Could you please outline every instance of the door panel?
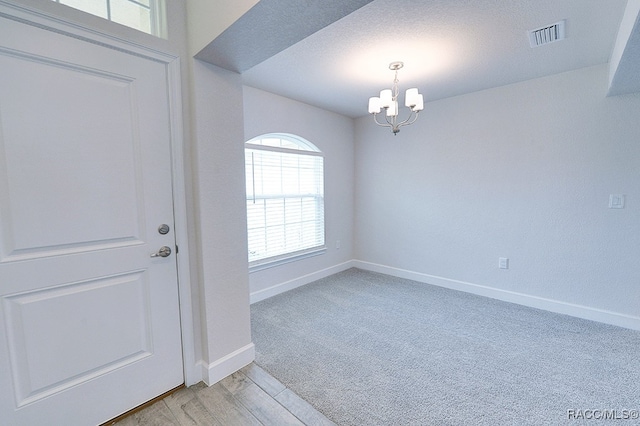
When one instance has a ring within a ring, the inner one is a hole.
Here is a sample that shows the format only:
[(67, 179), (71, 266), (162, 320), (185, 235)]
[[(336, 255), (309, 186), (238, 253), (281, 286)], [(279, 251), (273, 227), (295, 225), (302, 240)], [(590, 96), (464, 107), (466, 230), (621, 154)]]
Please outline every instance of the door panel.
[(135, 95), (134, 80), (82, 68), (77, 65), (53, 61), (48, 58), (0, 51), (0, 67), (4, 75), (13, 76), (0, 81), (3, 98), (0, 102), (2, 125), (0, 136), (0, 157), (4, 171), (1, 185), (9, 194), (2, 206), (2, 228), (5, 235), (0, 261), (52, 255), (69, 250), (81, 251), (139, 241), (143, 211), (138, 210), (143, 205), (139, 161), (139, 124), (132, 107), (140, 104)]
[[(116, 276), (106, 277), (5, 297), (6, 318), (8, 325), (8, 346), (16, 390), (17, 405), (22, 406), (90, 380), (153, 354), (151, 334), (148, 315), (148, 280), (143, 271)], [(50, 365), (51, 360), (73, 360), (73, 363), (59, 363), (52, 369)], [(65, 345), (60, 344), (61, 339), (65, 341)]]
[[(12, 425), (60, 424), (71, 425), (99, 424), (183, 383), (183, 372), (175, 252), (166, 258), (150, 256), (162, 246), (174, 247), (169, 110), (166, 64), (0, 16), (0, 231), (0, 395), (0, 418)], [(156, 229), (163, 223), (170, 224), (170, 232), (162, 236)]]

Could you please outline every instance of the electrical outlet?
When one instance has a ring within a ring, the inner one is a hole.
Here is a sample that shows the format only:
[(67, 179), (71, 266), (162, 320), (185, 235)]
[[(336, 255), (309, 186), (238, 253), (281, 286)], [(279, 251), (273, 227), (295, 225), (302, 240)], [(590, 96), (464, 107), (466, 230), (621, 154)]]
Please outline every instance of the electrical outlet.
[(499, 260), (499, 268), (502, 269), (508, 269), (509, 267), (509, 259), (507, 258), (500, 257)]
[(620, 209), (624, 208), (625, 202), (625, 195), (623, 194), (610, 194), (609, 204), (609, 208), (612, 209)]

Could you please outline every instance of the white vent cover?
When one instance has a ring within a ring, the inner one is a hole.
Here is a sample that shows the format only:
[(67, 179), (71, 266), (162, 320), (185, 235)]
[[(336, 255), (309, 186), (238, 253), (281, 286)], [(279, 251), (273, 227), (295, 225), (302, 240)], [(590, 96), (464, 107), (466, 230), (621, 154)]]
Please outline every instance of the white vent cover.
[(531, 48), (540, 46), (564, 39), (565, 37), (565, 20), (537, 29), (528, 31), (530, 44)]

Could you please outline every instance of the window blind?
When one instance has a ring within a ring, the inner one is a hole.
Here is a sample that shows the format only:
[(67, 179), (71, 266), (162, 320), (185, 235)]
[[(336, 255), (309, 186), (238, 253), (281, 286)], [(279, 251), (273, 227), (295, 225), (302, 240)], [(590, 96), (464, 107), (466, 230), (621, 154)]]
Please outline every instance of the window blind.
[(262, 145), (254, 145), (247, 143), (245, 153), (248, 237), (248, 257), (250, 264), (257, 264), (301, 253), (324, 246), (324, 195), (323, 158), (320, 152)]

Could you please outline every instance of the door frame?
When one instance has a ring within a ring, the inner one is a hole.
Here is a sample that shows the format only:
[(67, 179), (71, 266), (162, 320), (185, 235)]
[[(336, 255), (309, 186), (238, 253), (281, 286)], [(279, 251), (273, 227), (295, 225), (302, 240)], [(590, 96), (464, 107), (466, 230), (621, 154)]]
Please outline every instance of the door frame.
[(167, 74), (167, 85), (169, 116), (171, 156), (172, 190), (175, 239), (179, 251), (176, 256), (183, 363), (184, 381), (187, 386), (197, 383), (203, 379), (196, 363), (194, 326), (190, 270), (185, 172), (184, 163), (184, 132), (182, 110), (181, 65), (179, 56), (118, 37), (32, 8), (5, 0), (0, 0), (0, 16), (29, 25), (78, 39), (90, 43), (164, 64)]

